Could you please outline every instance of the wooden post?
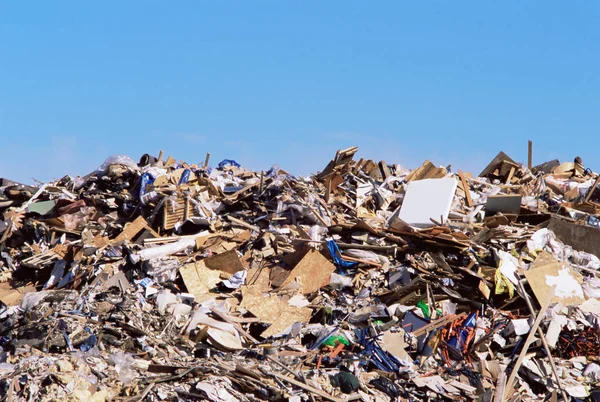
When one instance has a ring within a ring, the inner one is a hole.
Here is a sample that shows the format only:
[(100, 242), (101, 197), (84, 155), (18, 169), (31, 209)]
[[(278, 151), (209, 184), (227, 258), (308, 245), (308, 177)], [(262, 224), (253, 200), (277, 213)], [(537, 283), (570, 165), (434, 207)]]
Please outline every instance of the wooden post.
[(259, 190), (259, 194), (260, 196), (263, 192), (264, 184), (264, 171), (261, 171), (260, 179)]
[[(547, 342), (546, 337), (542, 329), (538, 325), (537, 332), (540, 338), (550, 363), (553, 375), (554, 375), (557, 382), (557, 385), (562, 394), (564, 400), (568, 402), (569, 397), (561, 385), (560, 380), (561, 380), (557, 370), (556, 365), (552, 356), (550, 347)], [(523, 297), (532, 316), (535, 316), (535, 311), (532, 304), (528, 294), (526, 292), (522, 281), (520, 280), (518, 283), (520, 289), (523, 293)]]
[(530, 139), (528, 142), (528, 167), (531, 171), (532, 167), (532, 142)]
[(203, 168), (206, 169), (208, 165), (210, 157), (210, 153), (207, 153), (206, 156)]

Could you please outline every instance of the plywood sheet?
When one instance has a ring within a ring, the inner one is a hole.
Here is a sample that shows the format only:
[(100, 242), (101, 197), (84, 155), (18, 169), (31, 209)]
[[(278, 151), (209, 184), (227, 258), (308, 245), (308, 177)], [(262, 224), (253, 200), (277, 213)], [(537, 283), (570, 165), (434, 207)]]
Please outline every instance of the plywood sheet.
[(308, 308), (290, 308), (280, 315), (274, 323), (266, 330), (261, 334), (262, 337), (267, 338), (274, 335), (278, 334), (286, 330), (297, 322), (301, 322), (304, 323), (309, 321), (311, 317), (312, 310)]
[(202, 295), (209, 293), (211, 289), (214, 289), (221, 280), (220, 275), (220, 271), (214, 270), (205, 266), (204, 261), (201, 261), (187, 264), (179, 268), (180, 274), (189, 292), (193, 294), (197, 300), (201, 298)]
[(214, 255), (203, 260), (203, 261), (208, 268), (224, 272), (232, 275), (239, 271), (244, 270), (244, 268), (238, 256), (236, 251), (232, 249), (221, 254)]
[(297, 322), (308, 322), (312, 314), (312, 309), (304, 307), (300, 308), (292, 306), (286, 301), (281, 299), (276, 295), (270, 295), (263, 293), (259, 286), (246, 286), (242, 287), (243, 300), (240, 306), (246, 309), (258, 318), (264, 323), (272, 325), (260, 335), (266, 338), (281, 333)]
[(525, 271), (525, 275), (539, 303), (545, 302), (552, 287), (555, 287), (552, 303), (560, 303), (565, 306), (573, 306), (580, 305), (585, 302), (585, 298), (581, 284), (583, 281), (583, 276), (572, 270), (566, 263), (557, 261), (550, 253), (542, 252), (534, 262), (529, 270)]
[(148, 224), (144, 217), (140, 216), (133, 221), (133, 222), (126, 224), (123, 230), (116, 238), (112, 240), (112, 243), (115, 244), (121, 241), (130, 240), (136, 236), (141, 230), (145, 228)]
[(330, 275), (335, 271), (335, 266), (319, 252), (313, 249), (307, 253), (291, 272), (287, 279), (284, 282), (282, 286), (285, 286), (295, 280), (299, 282), (301, 286), (300, 290), (302, 293), (307, 294), (318, 291), (321, 287), (326, 286), (329, 282)]

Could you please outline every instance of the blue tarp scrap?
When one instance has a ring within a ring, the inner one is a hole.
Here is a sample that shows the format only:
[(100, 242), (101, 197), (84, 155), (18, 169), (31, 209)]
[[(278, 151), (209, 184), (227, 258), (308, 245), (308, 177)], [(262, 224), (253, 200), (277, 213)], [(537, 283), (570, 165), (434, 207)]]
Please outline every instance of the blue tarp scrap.
[(341, 253), (336, 243), (332, 240), (328, 240), (327, 245), (334, 263), (340, 268), (352, 268), (358, 265), (358, 262), (345, 261), (341, 257)]
[(234, 160), (230, 159), (225, 159), (218, 164), (218, 168), (221, 169), (226, 166), (230, 166), (241, 167), (241, 165)]

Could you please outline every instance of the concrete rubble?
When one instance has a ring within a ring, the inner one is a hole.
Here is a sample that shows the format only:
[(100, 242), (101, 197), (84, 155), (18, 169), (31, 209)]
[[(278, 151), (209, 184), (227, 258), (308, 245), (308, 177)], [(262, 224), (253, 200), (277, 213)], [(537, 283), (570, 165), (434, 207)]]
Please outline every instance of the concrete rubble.
[(340, 150), (319, 174), (297, 178), (277, 166), (262, 172), (251, 171), (228, 159), (211, 168), (209, 156), (199, 165), (146, 154), (137, 162), (126, 156), (113, 156), (86, 177), (68, 177), (31, 186), (0, 178), (0, 397), (2, 401), (273, 401), (475, 401), (600, 400), (600, 202), (599, 175), (586, 168), (579, 157), (570, 162), (551, 161), (535, 167), (522, 165), (500, 152), (478, 176), (426, 162), (412, 171), (385, 161), (356, 159), (357, 147)]

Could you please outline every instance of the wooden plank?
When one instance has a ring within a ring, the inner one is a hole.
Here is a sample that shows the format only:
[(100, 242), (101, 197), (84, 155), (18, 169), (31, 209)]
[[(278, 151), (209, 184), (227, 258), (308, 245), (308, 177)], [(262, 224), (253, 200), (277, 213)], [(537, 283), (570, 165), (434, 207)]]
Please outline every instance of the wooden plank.
[(260, 231), (260, 229), (258, 226), (252, 225), (246, 222), (236, 218), (230, 215), (225, 216), (231, 223), (248, 229), (254, 231)]
[(505, 184), (508, 185), (510, 184), (516, 170), (516, 169), (513, 165), (510, 169), (509, 173), (506, 180)]
[(531, 171), (533, 165), (532, 164), (532, 142), (530, 139), (528, 142), (528, 167)]
[(446, 168), (437, 168), (430, 160), (426, 160), (422, 165), (415, 169), (410, 173), (406, 176), (405, 180), (407, 183), (412, 181), (433, 178), (442, 178), (446, 176), (447, 172)]
[(147, 227), (148, 223), (143, 216), (139, 216), (132, 222), (128, 223), (124, 226), (123, 230), (116, 238), (111, 241), (111, 243), (118, 243), (126, 240), (130, 240), (134, 238), (141, 230)]
[(391, 174), (388, 168), (388, 167), (387, 163), (383, 160), (379, 162), (379, 166), (383, 179), (385, 180), (391, 176)]
[(600, 174), (596, 179), (593, 185), (589, 190), (586, 196), (585, 201), (586, 203), (590, 202), (592, 196), (600, 181)]
[(253, 337), (246, 331), (242, 328), (240, 324), (235, 321), (228, 315), (224, 313), (222, 313), (217, 310), (213, 308), (212, 307), (211, 312), (220, 318), (224, 321), (232, 325), (250, 342), (254, 344), (259, 344), (260, 342)]
[(468, 184), (462, 171), (460, 169), (458, 172), (460, 180), (461, 180), (462, 186), (465, 193), (466, 202), (468, 207), (473, 207), (473, 202), (470, 193), (470, 188)]

